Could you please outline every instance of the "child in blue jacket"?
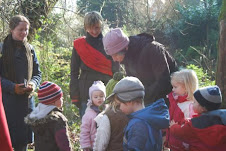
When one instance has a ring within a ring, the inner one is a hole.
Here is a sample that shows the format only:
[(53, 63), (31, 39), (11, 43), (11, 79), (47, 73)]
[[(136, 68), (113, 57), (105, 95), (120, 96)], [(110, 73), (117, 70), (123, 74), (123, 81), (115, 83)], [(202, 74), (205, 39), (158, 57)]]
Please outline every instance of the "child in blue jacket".
[(135, 77), (125, 77), (117, 83), (113, 90), (113, 93), (106, 99), (120, 102), (120, 110), (126, 114), (127, 114), (130, 120), (127, 126), (124, 131), (123, 148), (124, 151), (131, 151), (129, 150), (138, 151), (161, 151), (162, 145), (162, 135), (161, 130), (167, 128), (169, 125), (169, 114), (168, 109), (163, 99), (160, 99), (144, 109), (144, 104), (143, 99), (145, 94), (143, 85), (140, 80)]

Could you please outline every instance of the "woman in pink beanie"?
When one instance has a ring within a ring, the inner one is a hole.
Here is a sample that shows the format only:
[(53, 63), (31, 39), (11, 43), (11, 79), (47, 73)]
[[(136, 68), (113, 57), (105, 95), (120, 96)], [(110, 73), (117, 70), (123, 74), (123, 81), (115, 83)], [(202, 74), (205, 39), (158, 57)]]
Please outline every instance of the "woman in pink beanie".
[(161, 98), (165, 98), (168, 93), (173, 89), (170, 82), (170, 74), (177, 70), (176, 63), (174, 59), (165, 48), (163, 45), (155, 41), (154, 36), (144, 33), (134, 36), (127, 37), (120, 28), (110, 30), (103, 39), (104, 48), (106, 53), (112, 57), (114, 61), (119, 62), (125, 65), (125, 68), (127, 76), (133, 76), (138, 78), (144, 84), (145, 90), (145, 96), (144, 100), (145, 106)]

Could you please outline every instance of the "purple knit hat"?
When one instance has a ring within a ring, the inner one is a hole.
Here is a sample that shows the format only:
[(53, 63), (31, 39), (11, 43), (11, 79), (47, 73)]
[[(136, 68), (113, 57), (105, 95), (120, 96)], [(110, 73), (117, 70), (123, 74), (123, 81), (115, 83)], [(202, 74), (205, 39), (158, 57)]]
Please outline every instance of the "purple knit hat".
[(129, 42), (129, 39), (123, 32), (120, 28), (116, 28), (111, 30), (104, 36), (103, 41), (103, 43), (105, 51), (107, 55), (112, 55), (117, 53), (124, 49), (124, 48), (128, 46)]
[(47, 105), (52, 103), (56, 101), (62, 97), (63, 95), (63, 93), (61, 89), (57, 84), (47, 81), (46, 81), (42, 83), (39, 88), (38, 93), (38, 98), (39, 102)]

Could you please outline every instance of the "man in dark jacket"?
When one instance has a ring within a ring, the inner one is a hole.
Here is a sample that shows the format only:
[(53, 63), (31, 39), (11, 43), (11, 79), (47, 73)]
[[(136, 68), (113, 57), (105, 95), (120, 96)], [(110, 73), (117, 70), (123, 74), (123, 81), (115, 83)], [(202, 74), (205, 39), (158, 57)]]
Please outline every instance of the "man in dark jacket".
[(163, 45), (155, 41), (154, 36), (144, 33), (134, 36), (127, 37), (119, 27), (108, 32), (103, 39), (104, 48), (107, 55), (112, 56), (113, 60), (124, 64), (127, 76), (134, 76), (141, 80), (144, 85), (145, 89), (145, 95), (144, 102), (146, 106), (160, 98), (164, 98), (172, 89), (170, 81), (170, 74), (177, 70), (176, 63), (174, 59), (165, 48)]

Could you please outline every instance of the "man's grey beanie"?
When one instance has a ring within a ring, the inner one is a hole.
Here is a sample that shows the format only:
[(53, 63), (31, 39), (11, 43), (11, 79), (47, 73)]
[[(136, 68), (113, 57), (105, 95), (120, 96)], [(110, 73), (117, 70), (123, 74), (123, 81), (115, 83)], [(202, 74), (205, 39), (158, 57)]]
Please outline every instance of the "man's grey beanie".
[(109, 101), (113, 100), (113, 96), (116, 94), (120, 100), (121, 101), (126, 102), (131, 101), (137, 98), (144, 98), (145, 92), (145, 91), (144, 87), (142, 83), (138, 78), (134, 77), (126, 77), (122, 79), (114, 86), (113, 93), (105, 100), (109, 100)]
[(204, 107), (209, 111), (215, 110), (220, 108), (220, 106), (222, 102), (222, 97), (220, 89), (218, 86), (207, 86), (209, 87), (204, 87), (199, 89), (194, 92), (194, 96), (197, 101), (200, 105)]

